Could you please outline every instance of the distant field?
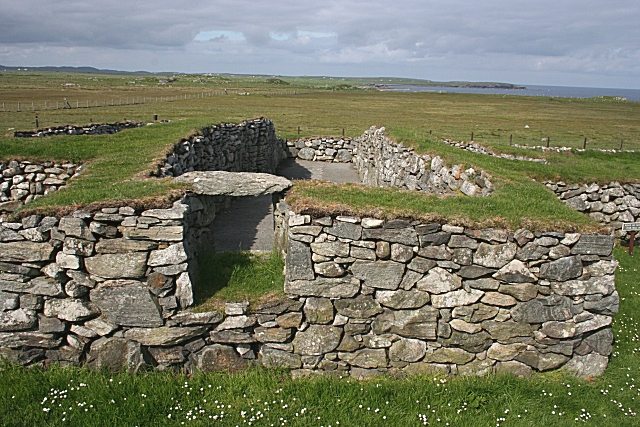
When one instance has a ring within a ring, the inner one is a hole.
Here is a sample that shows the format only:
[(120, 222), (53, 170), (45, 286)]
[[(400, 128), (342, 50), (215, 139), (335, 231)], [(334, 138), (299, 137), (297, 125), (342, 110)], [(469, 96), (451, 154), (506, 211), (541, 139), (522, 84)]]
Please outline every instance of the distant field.
[[(354, 89), (353, 82), (318, 78), (277, 78), (238, 76), (176, 76), (176, 81), (169, 81), (170, 76), (142, 75), (5, 72), (0, 76), (0, 100), (8, 110), (0, 113), (0, 159), (21, 158), (58, 158), (92, 163), (84, 177), (63, 192), (37, 202), (41, 205), (85, 204), (94, 201), (164, 195), (172, 185), (156, 180), (140, 182), (138, 178), (178, 139), (208, 124), (231, 122), (262, 116), (272, 119), (280, 136), (287, 138), (318, 135), (359, 135), (372, 125), (386, 126), (391, 137), (416, 147), (418, 151), (441, 155), (448, 161), (483, 168), (495, 177), (497, 192), (490, 200), (464, 200), (457, 198), (441, 201), (429, 199), (413, 204), (418, 210), (431, 209), (448, 215), (465, 216), (481, 222), (503, 218), (515, 226), (525, 220), (583, 225), (587, 220), (566, 208), (541, 186), (531, 180), (560, 179), (570, 182), (596, 181), (606, 183), (615, 180), (627, 182), (640, 179), (640, 103), (536, 97), (442, 93), (394, 93)], [(37, 114), (40, 127), (124, 120), (151, 121), (154, 115), (171, 122), (106, 136), (59, 137), (24, 140), (11, 137), (13, 130), (34, 129)], [(442, 137), (468, 141), (473, 131), (475, 140), (498, 151), (547, 158), (551, 164), (543, 165), (491, 158), (457, 150), (439, 142)], [(561, 145), (581, 148), (586, 136), (589, 148), (617, 149), (622, 139), (625, 149), (636, 149), (637, 153), (611, 154), (598, 153), (552, 154), (509, 147), (510, 134), (516, 144), (541, 145), (550, 136), (552, 146)], [(365, 199), (378, 190), (355, 188), (336, 192), (308, 191), (306, 196), (317, 197), (326, 202)], [(386, 204), (404, 206), (405, 199), (385, 192)], [(56, 101), (60, 106), (66, 96), (73, 109), (51, 109)], [(19, 100), (22, 104), (20, 113), (6, 106)], [(111, 98), (117, 105), (103, 106)], [(29, 111), (32, 101), (36, 111)]]

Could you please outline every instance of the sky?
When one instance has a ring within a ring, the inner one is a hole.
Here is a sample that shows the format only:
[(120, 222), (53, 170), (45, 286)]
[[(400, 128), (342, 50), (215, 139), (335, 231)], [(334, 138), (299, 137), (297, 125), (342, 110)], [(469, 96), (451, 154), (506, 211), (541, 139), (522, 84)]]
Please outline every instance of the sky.
[(406, 77), (445, 81), (491, 81), (524, 84), (626, 88), (640, 88), (640, 0), (253, 0), (0, 0), (0, 64), (6, 66), (84, 66), (131, 71), (256, 74), (373, 77)]

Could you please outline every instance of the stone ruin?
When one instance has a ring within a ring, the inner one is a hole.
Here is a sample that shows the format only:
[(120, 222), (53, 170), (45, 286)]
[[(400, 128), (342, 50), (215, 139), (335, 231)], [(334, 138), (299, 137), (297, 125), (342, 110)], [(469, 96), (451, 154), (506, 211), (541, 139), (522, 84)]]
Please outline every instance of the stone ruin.
[[(286, 191), (293, 183), (258, 169), (272, 167), (296, 148), (277, 138), (269, 120), (250, 121), (237, 128), (225, 125), (181, 142), (158, 171), (163, 175), (174, 174), (176, 181), (192, 183), (193, 188), (170, 208), (141, 210), (131, 206), (115, 206), (92, 212), (79, 210), (61, 217), (31, 215), (18, 222), (3, 222), (0, 231), (0, 355), (24, 365), (81, 364), (103, 368), (136, 370), (143, 366), (169, 369), (237, 371), (253, 364), (291, 369), (293, 375), (333, 374), (365, 378), (382, 373), (440, 373), (460, 375), (508, 372), (525, 377), (536, 371), (563, 369), (582, 377), (602, 375), (612, 351), (612, 319), (620, 303), (614, 282), (613, 236), (519, 230), (478, 229), (430, 222), (327, 215), (308, 216), (292, 210), (286, 203)], [(286, 259), (285, 299), (249, 309), (247, 302), (228, 303), (224, 312), (193, 312), (193, 288), (198, 272), (198, 255), (208, 244), (214, 217), (234, 197), (273, 194), (276, 247)], [(430, 183), (419, 175), (433, 169), (433, 162), (413, 163), (410, 152), (382, 151), (404, 155), (402, 163), (417, 171), (416, 182)], [(408, 187), (407, 174), (388, 175), (373, 168), (366, 173)], [(217, 150), (216, 133), (233, 135)], [(212, 171), (204, 165), (219, 164), (223, 170)], [(483, 191), (476, 177), (471, 182)]]

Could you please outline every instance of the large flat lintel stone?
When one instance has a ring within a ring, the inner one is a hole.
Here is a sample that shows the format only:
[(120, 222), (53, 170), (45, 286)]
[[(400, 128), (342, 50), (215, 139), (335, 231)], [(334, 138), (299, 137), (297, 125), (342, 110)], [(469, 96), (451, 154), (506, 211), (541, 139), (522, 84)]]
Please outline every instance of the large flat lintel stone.
[(287, 179), (282, 177), (264, 173), (240, 172), (210, 171), (199, 171), (195, 172), (188, 172), (174, 179), (175, 182), (188, 183), (192, 185), (193, 191), (197, 194), (216, 196), (217, 195), (223, 195), (236, 197), (247, 196), (257, 196), (281, 192), (291, 187), (293, 183)]

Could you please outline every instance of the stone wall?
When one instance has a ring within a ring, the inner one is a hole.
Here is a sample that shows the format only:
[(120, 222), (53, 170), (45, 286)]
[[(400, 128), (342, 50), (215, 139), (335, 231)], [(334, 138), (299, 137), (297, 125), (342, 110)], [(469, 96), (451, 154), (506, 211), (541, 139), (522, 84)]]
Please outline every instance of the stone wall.
[(563, 182), (549, 182), (544, 184), (559, 197), (565, 204), (571, 208), (589, 215), (593, 220), (614, 230), (619, 237), (627, 236), (627, 232), (621, 230), (623, 223), (640, 222), (640, 184), (623, 184), (613, 182), (607, 185), (589, 184), (572, 184), (568, 185)]
[(286, 158), (286, 142), (275, 135), (275, 128), (272, 121), (261, 118), (244, 122), (240, 124), (222, 124), (203, 129), (201, 135), (194, 135), (179, 142), (165, 160), (152, 175), (163, 177), (170, 176), (179, 176), (186, 172), (199, 171), (257, 172), (273, 174), (282, 160)]
[(442, 142), (453, 147), (479, 154), (488, 155), (493, 157), (497, 157), (509, 160), (528, 161), (546, 164), (548, 163), (546, 159), (542, 158), (533, 158), (526, 156), (519, 156), (504, 153), (498, 154), (476, 142), (470, 141), (472, 142), (457, 141), (447, 138), (441, 138)]
[(101, 124), (93, 124), (85, 126), (64, 125), (62, 126), (45, 128), (34, 131), (14, 131), (14, 137), (42, 137), (60, 135), (80, 135), (111, 134), (119, 132), (125, 129), (134, 128), (145, 126), (145, 123), (127, 121), (125, 122), (121, 122)]
[(327, 137), (305, 138), (287, 142), (289, 155), (305, 160), (335, 162), (353, 162), (363, 183), (367, 185), (382, 187), (392, 186), (410, 190), (417, 190), (435, 194), (460, 193), (470, 196), (487, 196), (493, 193), (493, 186), (485, 172), (469, 169), (465, 170), (458, 164), (448, 169), (440, 156), (417, 155), (412, 148), (405, 147), (400, 143), (395, 143), (386, 137), (384, 128), (372, 127), (361, 136), (354, 138), (333, 138)]
[(24, 204), (57, 190), (64, 186), (70, 178), (74, 177), (81, 171), (82, 167), (72, 163), (63, 163), (45, 162), (38, 164), (27, 161), (14, 161), (6, 163), (0, 163), (0, 171), (1, 175), (0, 182), (0, 220), (4, 220), (8, 213), (15, 211)]

